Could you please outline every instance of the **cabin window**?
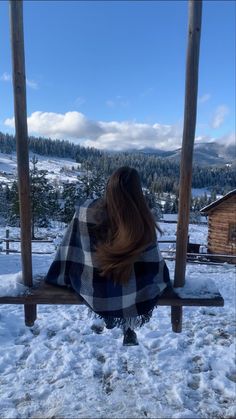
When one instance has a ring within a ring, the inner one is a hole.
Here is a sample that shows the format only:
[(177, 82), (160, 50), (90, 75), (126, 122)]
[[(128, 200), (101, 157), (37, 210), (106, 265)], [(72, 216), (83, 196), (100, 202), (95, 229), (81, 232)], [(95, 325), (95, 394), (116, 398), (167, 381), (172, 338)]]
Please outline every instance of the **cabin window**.
[(229, 233), (228, 238), (230, 243), (231, 242), (236, 243), (236, 223), (231, 223), (233, 224), (229, 224)]

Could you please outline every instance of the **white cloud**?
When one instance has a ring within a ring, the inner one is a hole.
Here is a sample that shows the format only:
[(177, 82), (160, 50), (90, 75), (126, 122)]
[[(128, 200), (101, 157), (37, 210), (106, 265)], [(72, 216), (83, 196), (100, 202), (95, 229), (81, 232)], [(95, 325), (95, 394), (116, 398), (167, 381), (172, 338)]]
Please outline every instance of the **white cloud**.
[[(147, 147), (162, 149), (174, 149), (181, 146), (182, 132), (181, 127), (168, 125), (139, 123), (132, 121), (116, 122), (92, 121), (86, 118), (84, 114), (74, 111), (61, 114), (50, 112), (40, 112), (38, 111), (31, 114), (28, 118), (28, 130), (30, 134), (46, 136), (53, 138), (62, 138), (70, 140), (79, 140), (84, 146), (92, 146), (97, 148), (114, 150), (141, 149)], [(14, 118), (5, 119), (5, 125), (9, 127), (14, 127)]]
[(224, 122), (225, 118), (228, 114), (229, 112), (229, 108), (225, 105), (220, 105), (222, 106), (218, 106), (213, 116), (212, 123), (212, 127), (216, 129), (220, 127)]
[(200, 104), (204, 103), (210, 100), (211, 96), (209, 93), (205, 93), (207, 94), (203, 94), (200, 98), (199, 96), (198, 103)]
[(39, 89), (38, 88), (38, 83), (33, 80), (30, 80), (26, 78), (26, 85), (31, 88), (35, 90)]
[(106, 102), (105, 103), (107, 107), (112, 108), (118, 107), (123, 108), (125, 108), (129, 106), (129, 101), (123, 97), (119, 95), (118, 94), (115, 98), (106, 100)]
[(5, 72), (0, 76), (0, 80), (3, 81), (8, 82), (12, 80), (12, 79), (11, 75)]
[(226, 146), (233, 145), (235, 146), (236, 144), (236, 134), (234, 132), (230, 132), (232, 133), (229, 133), (223, 136), (219, 139), (219, 143), (220, 142)]
[[(78, 142), (85, 146), (95, 147), (100, 149), (117, 151), (126, 150), (149, 148), (167, 150), (172, 150), (181, 147), (182, 139), (182, 128), (181, 124), (175, 125), (168, 125), (140, 123), (133, 121), (125, 121), (121, 122), (113, 121), (110, 122), (89, 120), (84, 114), (74, 111), (61, 114), (50, 112), (42, 112), (38, 111), (31, 114), (28, 118), (28, 130), (30, 134), (39, 135), (56, 139), (66, 139), (74, 142)], [(216, 141), (220, 141), (225, 144), (231, 144), (235, 139), (234, 134), (229, 134), (219, 139), (204, 135), (200, 135), (195, 139), (196, 143), (200, 143)], [(14, 118), (9, 118), (4, 121), (5, 125), (14, 129)]]
[(75, 105), (79, 107), (85, 103), (86, 102), (84, 98), (80, 96), (78, 96), (75, 100)]
[(227, 146), (232, 145), (236, 145), (236, 141), (235, 132), (231, 132), (224, 135), (220, 137), (213, 137), (209, 135), (200, 135), (195, 138), (195, 144), (206, 143), (210, 143), (215, 142), (221, 145)]
[[(30, 88), (36, 90), (38, 89), (38, 83), (33, 80), (29, 80), (27, 77), (26, 80), (26, 85)], [(0, 80), (6, 82), (12, 82), (12, 75), (6, 72), (5, 72), (0, 76)]]

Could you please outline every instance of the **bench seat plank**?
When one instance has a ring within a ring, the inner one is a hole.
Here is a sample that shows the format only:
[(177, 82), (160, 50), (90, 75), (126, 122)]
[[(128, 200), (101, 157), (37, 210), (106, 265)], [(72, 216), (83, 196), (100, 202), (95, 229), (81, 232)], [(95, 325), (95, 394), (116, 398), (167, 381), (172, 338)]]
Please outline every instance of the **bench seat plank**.
[[(83, 299), (75, 293), (72, 289), (64, 287), (54, 286), (43, 281), (34, 281), (34, 288), (27, 288), (24, 293), (17, 295), (5, 295), (0, 296), (0, 304), (58, 304), (79, 305), (84, 304)], [(219, 292), (215, 287), (211, 294), (209, 291), (209, 287), (205, 294), (202, 288), (194, 290), (194, 294), (189, 292), (189, 285), (180, 289), (176, 289), (176, 291), (179, 296), (172, 296), (165, 294), (159, 298), (158, 305), (163, 306), (214, 306), (222, 307), (224, 304), (224, 300)]]

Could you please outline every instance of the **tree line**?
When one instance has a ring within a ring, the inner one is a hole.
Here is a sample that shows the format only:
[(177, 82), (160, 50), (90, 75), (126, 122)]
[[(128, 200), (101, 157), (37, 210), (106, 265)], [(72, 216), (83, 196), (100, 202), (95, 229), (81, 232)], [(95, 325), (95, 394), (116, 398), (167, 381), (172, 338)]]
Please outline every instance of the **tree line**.
[[(82, 168), (90, 167), (96, 172), (102, 172), (107, 177), (120, 166), (130, 166), (136, 168), (139, 172), (144, 187), (154, 193), (162, 193), (162, 192), (178, 194), (179, 176), (179, 163), (167, 158), (160, 157), (154, 154), (148, 154), (140, 152), (122, 152), (116, 153), (101, 151), (94, 148), (85, 147), (63, 140), (53, 140), (49, 138), (33, 137), (29, 137), (29, 150), (34, 153), (41, 155), (68, 158), (73, 158), (75, 162), (80, 163)], [(193, 166), (192, 185), (193, 188), (208, 188), (214, 193), (224, 194), (236, 187), (236, 172), (233, 167), (227, 166), (220, 167), (216, 166), (203, 167), (195, 165)], [(0, 152), (5, 153), (11, 153), (15, 151), (16, 147), (14, 136), (0, 132)]]
[[(77, 182), (66, 182), (58, 183), (50, 181), (47, 176), (48, 170), (40, 170), (38, 167), (38, 160), (34, 155), (30, 162), (30, 181), (31, 199), (32, 229), (32, 239), (34, 239), (36, 227), (49, 227), (52, 221), (59, 222), (69, 223), (73, 216), (76, 207), (83, 203), (88, 198), (98, 198), (104, 195), (104, 191), (108, 178), (104, 171), (93, 169), (86, 163), (82, 172), (80, 166), (80, 173), (77, 178)], [(11, 226), (20, 226), (19, 201), (18, 186), (15, 179), (12, 184), (0, 184), (0, 221), (6, 223)], [(178, 213), (178, 196), (170, 193), (156, 193), (144, 187), (144, 193), (149, 206), (152, 211), (154, 216), (157, 221), (161, 220), (163, 213)], [(217, 197), (213, 193), (210, 198), (206, 195), (196, 198), (192, 198), (191, 207), (191, 211), (195, 213), (194, 218), (197, 222), (200, 214), (199, 210)]]

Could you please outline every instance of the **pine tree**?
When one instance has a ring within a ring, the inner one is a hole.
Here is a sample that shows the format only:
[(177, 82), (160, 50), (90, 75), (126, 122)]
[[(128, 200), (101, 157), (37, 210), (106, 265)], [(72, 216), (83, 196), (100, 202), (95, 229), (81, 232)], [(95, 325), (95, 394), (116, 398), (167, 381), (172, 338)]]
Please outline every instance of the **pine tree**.
[(178, 205), (179, 207), (178, 197), (176, 196), (174, 200), (172, 205), (171, 212), (176, 214), (177, 212), (178, 214)]
[(10, 191), (8, 185), (4, 185), (0, 184), (0, 219), (2, 219), (6, 220), (9, 214), (9, 193)]
[(48, 204), (48, 198), (50, 187), (48, 181), (46, 177), (47, 171), (45, 170), (39, 170), (37, 167), (38, 160), (34, 155), (31, 161), (32, 166), (30, 169), (30, 177), (31, 199), (31, 205), (32, 227), (32, 239), (36, 238), (35, 237), (35, 226), (43, 227), (47, 227), (49, 223), (50, 208)]
[(104, 170), (97, 171), (99, 170), (91, 170), (91, 166), (87, 162), (86, 166), (86, 170), (84, 175), (78, 177), (79, 186), (80, 190), (80, 203), (85, 199), (92, 198), (90, 199), (100, 198), (104, 193), (106, 181), (106, 177), (103, 171)]
[(171, 213), (172, 208), (172, 204), (170, 194), (168, 194), (166, 198), (166, 200), (164, 206), (164, 213), (167, 214)]
[(74, 214), (75, 210), (76, 203), (80, 200), (80, 197), (78, 185), (74, 183), (65, 183), (63, 186), (62, 199), (63, 205), (61, 209), (61, 221), (68, 223), (70, 222)]
[(155, 194), (145, 189), (144, 194), (146, 201), (154, 216), (155, 220), (160, 220), (162, 217), (162, 209), (160, 204), (159, 204)]
[(20, 224), (20, 217), (19, 200), (18, 185), (16, 181), (14, 181), (11, 186), (6, 192), (6, 196), (7, 198), (9, 211), (7, 217), (7, 221), (10, 225), (15, 226), (19, 226)]

